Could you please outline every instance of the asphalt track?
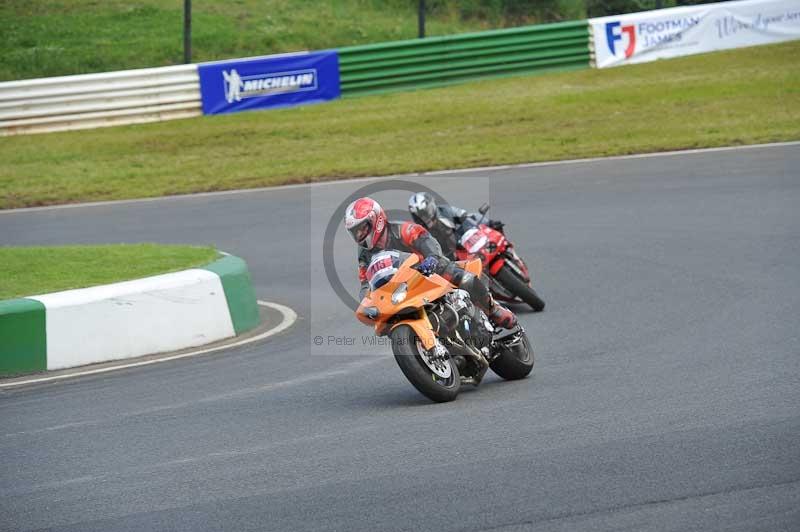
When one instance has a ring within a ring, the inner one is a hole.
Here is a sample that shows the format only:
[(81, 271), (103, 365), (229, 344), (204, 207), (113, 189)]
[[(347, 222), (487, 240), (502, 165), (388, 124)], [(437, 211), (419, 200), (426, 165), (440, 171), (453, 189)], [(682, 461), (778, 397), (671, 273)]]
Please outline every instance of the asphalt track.
[[(494, 377), (449, 405), (430, 404), (405, 381), (385, 347), (351, 349), (348, 357), (312, 345), (319, 332), (357, 338), (369, 332), (324, 288), (319, 225), (360, 182), (72, 208), (0, 214), (0, 245), (152, 241), (212, 244), (248, 260), (259, 298), (290, 305), (302, 318), (292, 329), (261, 343), (223, 353), (0, 392), (0, 529), (5, 530), (543, 530), (703, 530), (800, 531), (800, 145), (474, 172), (420, 178), (429, 187), (462, 184), (457, 200), (476, 207), (490, 194), (494, 214), (504, 220), (522, 255), (533, 264), (537, 286), (549, 305), (543, 314), (521, 314), (538, 355), (534, 377), (509, 384)], [(353, 248), (338, 235), (335, 259), (346, 286), (355, 285)]]

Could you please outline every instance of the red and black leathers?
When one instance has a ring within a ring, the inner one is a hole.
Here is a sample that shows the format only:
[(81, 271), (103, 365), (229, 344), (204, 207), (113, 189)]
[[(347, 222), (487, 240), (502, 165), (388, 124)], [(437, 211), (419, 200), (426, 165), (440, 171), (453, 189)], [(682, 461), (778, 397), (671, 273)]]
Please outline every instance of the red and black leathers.
[(360, 298), (364, 297), (369, 289), (366, 273), (372, 258), (376, 253), (386, 250), (393, 250), (414, 253), (422, 260), (431, 255), (439, 261), (435, 272), (470, 294), (472, 301), (485, 312), (495, 326), (509, 328), (516, 326), (516, 317), (508, 310), (496, 304), (485, 284), (478, 278), (467, 272), (445, 257), (439, 244), (423, 226), (410, 222), (389, 222), (383, 236), (371, 250), (359, 246), (358, 258), (359, 278), (361, 283)]

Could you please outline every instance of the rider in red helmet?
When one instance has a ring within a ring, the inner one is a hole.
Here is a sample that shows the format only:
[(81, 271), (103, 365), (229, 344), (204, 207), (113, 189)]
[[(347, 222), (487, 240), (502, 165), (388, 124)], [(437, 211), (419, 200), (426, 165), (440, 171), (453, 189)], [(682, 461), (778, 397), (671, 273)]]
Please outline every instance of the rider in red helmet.
[(501, 328), (513, 328), (517, 322), (515, 314), (495, 302), (485, 284), (477, 277), (459, 267), (444, 256), (439, 244), (423, 226), (410, 222), (389, 222), (382, 207), (373, 199), (365, 197), (358, 199), (349, 205), (345, 212), (345, 227), (359, 246), (358, 259), (361, 287), (360, 298), (364, 297), (369, 288), (366, 273), (372, 257), (376, 253), (386, 250), (395, 250), (414, 253), (418, 255), (421, 261), (420, 268), (424, 273), (436, 273), (468, 292), (473, 302), (484, 311), (495, 326)]

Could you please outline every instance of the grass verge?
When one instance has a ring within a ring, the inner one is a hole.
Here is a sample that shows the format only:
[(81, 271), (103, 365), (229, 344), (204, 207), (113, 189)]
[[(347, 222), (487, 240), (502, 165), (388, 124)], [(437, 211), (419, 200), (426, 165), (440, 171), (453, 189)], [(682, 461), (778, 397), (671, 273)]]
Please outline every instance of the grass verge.
[(38, 247), (0, 247), (0, 300), (112, 283), (192, 268), (210, 263), (218, 257), (218, 253), (214, 248), (179, 245), (132, 244), (117, 244), (113, 245)]
[(439, 89), (340, 100), (324, 105), (206, 117), (154, 124), (0, 139), (0, 209), (83, 201), (123, 199), (274, 185), (330, 179), (489, 165), (792, 140), (800, 138), (800, 40), (777, 45), (749, 48), (618, 68), (482, 81)]

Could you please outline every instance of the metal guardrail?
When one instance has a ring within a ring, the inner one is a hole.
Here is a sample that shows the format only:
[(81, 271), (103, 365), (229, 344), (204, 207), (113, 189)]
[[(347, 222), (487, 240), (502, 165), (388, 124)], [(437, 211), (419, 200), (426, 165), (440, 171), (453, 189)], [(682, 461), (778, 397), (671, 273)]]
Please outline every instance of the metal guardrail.
[(493, 77), (541, 71), (566, 70), (590, 67), (589, 28), (586, 20), (464, 34), (339, 48), (341, 86), (343, 97), (443, 85), (483, 77)]
[[(569, 22), (341, 48), (339, 54), (342, 95), (349, 96), (444, 85), (484, 77), (493, 77), (532, 72), (588, 68), (590, 64), (588, 21)], [(202, 115), (200, 88), (197, 64), (7, 82), (0, 82), (0, 136), (59, 131), (159, 121)]]
[(91, 128), (115, 125), (149, 122), (202, 115), (197, 65), (181, 65), (167, 67), (27, 80), (0, 83), (0, 136)]

